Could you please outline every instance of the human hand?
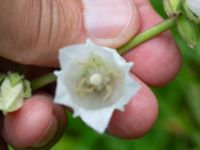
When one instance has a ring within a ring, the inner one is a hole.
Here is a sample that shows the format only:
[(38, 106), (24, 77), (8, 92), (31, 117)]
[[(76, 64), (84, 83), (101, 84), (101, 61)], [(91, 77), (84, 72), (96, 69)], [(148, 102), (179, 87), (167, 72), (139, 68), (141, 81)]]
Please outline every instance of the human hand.
[[(19, 1), (8, 0), (6, 1), (0, 0), (1, 5), (0, 8), (0, 53), (2, 57), (24, 64), (28, 64), (35, 65), (53, 67), (58, 66), (57, 57), (58, 49), (67, 45), (83, 42), (88, 37), (98, 44), (116, 48), (124, 44), (138, 32), (140, 32), (162, 21), (162, 19), (155, 13), (148, 0), (104, 0), (95, 0), (88, 2), (84, 0), (83, 6), (80, 0), (75, 1), (65, 0), (53, 1), (49, 0), (43, 1)], [(123, 138), (136, 138), (145, 134), (153, 125), (157, 117), (158, 107), (155, 97), (147, 85), (156, 86), (161, 86), (166, 84), (175, 77), (180, 67), (181, 61), (180, 55), (175, 43), (171, 37), (170, 33), (165, 33), (141, 45), (123, 56), (129, 61), (134, 61), (135, 65), (132, 71), (134, 75), (133, 76), (141, 85), (141, 89), (127, 106), (125, 112), (116, 111), (114, 114), (108, 129), (108, 133), (115, 136)], [(51, 141), (45, 136), (47, 132), (52, 136), (54, 136), (55, 125), (52, 120), (57, 120), (58, 125), (62, 127), (66, 124), (63, 108), (52, 103), (52, 98), (43, 94), (37, 94), (25, 102), (25, 104), (22, 109), (18, 111), (5, 116), (4, 123), (3, 135), (6, 142), (19, 149), (30, 147), (44, 140)]]

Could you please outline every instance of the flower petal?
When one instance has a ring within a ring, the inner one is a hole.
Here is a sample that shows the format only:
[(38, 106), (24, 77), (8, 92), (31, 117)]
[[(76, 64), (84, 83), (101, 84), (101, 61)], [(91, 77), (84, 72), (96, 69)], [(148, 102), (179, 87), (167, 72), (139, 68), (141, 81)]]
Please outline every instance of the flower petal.
[(80, 110), (80, 116), (83, 121), (89, 126), (95, 130), (100, 133), (104, 133), (104, 132), (106, 129), (112, 116), (114, 109), (108, 108), (103, 109), (94, 111), (96, 110), (86, 110), (88, 111), (84, 110), (85, 109)]
[(129, 76), (127, 74), (126, 80), (124, 84), (124, 96), (120, 99), (122, 100), (118, 101), (116, 104), (115, 103), (113, 107), (114, 107), (119, 110), (122, 111), (124, 111), (124, 109), (126, 105), (127, 104), (128, 104), (131, 99), (132, 101), (133, 96), (136, 95), (137, 92), (139, 91), (140, 87), (139, 83), (138, 83)]

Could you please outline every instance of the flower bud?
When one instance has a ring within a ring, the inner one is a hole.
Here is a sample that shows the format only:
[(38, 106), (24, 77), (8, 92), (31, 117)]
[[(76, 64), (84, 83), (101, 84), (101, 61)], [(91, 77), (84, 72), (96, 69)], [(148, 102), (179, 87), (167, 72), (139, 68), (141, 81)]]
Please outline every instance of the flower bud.
[(182, 37), (186, 42), (189, 47), (194, 48), (196, 47), (198, 43), (199, 35), (198, 25), (192, 21), (188, 20), (185, 16), (180, 16), (177, 20), (177, 27)]
[(31, 96), (31, 90), (29, 81), (25, 80), (23, 76), (22, 76), (17, 73), (10, 73), (10, 71), (7, 75), (3, 74), (0, 74), (0, 84), (1, 82), (0, 91), (0, 110), (5, 114), (9, 113), (7, 112), (12, 112), (17, 110), (22, 107), (24, 99), (25, 98), (27, 98)]
[(169, 17), (178, 16), (181, 12), (181, 4), (183, 0), (164, 0), (163, 3), (165, 11)]
[(186, 0), (184, 4), (184, 10), (187, 16), (190, 20), (192, 20), (197, 23), (200, 23), (200, 0)]

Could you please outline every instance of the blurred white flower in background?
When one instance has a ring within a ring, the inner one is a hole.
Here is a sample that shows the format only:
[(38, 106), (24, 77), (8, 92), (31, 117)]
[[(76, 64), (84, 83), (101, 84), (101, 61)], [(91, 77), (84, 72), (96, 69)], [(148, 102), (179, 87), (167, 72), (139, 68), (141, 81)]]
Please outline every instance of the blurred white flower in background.
[(123, 111), (125, 106), (137, 92), (139, 89), (139, 84), (131, 77), (129, 73), (130, 69), (133, 65), (132, 63), (128, 63), (117, 53), (115, 49), (104, 47), (99, 46), (94, 44), (89, 40), (84, 44), (74, 45), (61, 49), (59, 55), (59, 59), (61, 67), (61, 71), (56, 71), (55, 73), (57, 77), (57, 85), (55, 98), (55, 102), (67, 106), (71, 107), (73, 109), (74, 117), (80, 116), (83, 121), (89, 126), (96, 130), (97, 132), (102, 133), (106, 130), (113, 113), (117, 109)]
[(188, 7), (196, 16), (200, 17), (200, 0), (186, 0), (186, 3)]

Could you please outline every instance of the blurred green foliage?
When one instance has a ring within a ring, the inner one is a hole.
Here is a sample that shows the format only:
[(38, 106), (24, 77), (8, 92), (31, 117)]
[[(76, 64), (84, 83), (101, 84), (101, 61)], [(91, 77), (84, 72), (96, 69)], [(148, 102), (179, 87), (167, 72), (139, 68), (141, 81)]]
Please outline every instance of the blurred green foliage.
[[(180, 73), (174, 81), (167, 86), (163, 88), (159, 89), (153, 89), (158, 99), (160, 110), (159, 116), (157, 121), (153, 129), (144, 137), (137, 140), (122, 140), (112, 137), (108, 135), (100, 135), (96, 133), (91, 129), (86, 126), (80, 119), (75, 119), (70, 116), (69, 119), (69, 125), (65, 132), (63, 137), (58, 144), (51, 149), (54, 150), (190, 150), (200, 150), (200, 48), (193, 50), (187, 47), (178, 35), (176, 31), (172, 31), (176, 40), (180, 47), (183, 58), (183, 65)], [(151, 0), (152, 3), (156, 10), (164, 17), (166, 16), (163, 10), (162, 0)]]

